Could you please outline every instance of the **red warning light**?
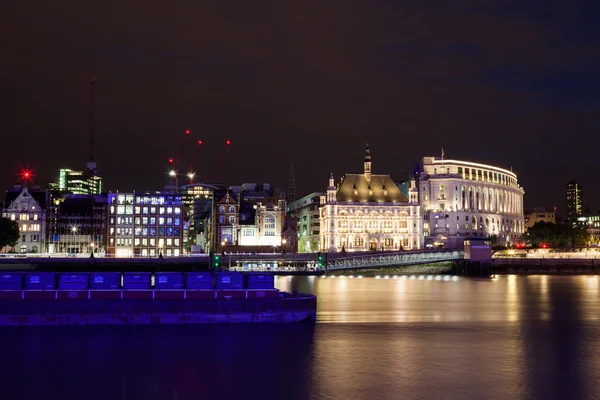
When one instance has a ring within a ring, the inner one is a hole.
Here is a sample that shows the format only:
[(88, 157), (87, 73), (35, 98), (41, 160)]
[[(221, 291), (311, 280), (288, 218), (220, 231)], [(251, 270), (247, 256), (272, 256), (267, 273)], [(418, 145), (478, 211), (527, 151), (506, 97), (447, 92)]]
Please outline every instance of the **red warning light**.
[(231, 143), (230, 139), (229, 141), (228, 139), (226, 142), (226, 145), (230, 145)]
[(28, 168), (21, 168), (20, 175), (21, 179), (26, 183), (33, 180), (31, 179), (35, 176), (33, 170), (32, 170)]
[(169, 158), (169, 163), (173, 163), (173, 158)]
[(202, 144), (202, 140), (198, 140), (198, 144)]
[(190, 133), (190, 130), (186, 130), (185, 133), (187, 135), (191, 134)]
[(542, 248), (547, 248), (547, 244), (543, 243), (545, 244), (542, 244)]

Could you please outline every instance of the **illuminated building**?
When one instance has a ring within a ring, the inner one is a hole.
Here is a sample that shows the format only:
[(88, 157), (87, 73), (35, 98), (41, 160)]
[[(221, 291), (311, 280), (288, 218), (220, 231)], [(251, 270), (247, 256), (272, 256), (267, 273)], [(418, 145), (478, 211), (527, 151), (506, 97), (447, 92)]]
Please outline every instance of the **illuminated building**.
[[(271, 190), (269, 184), (260, 184), (246, 183), (240, 186), (235, 186), (216, 203), (216, 209), (215, 213), (219, 244), (226, 246), (240, 246), (258, 251), (268, 246), (269, 250), (282, 246), (283, 241), (283, 234), (285, 226), (285, 218), (286, 202), (283, 192)], [(238, 251), (245, 251), (241, 247)]]
[[(56, 189), (63, 193), (80, 194), (99, 194), (102, 193), (103, 187), (103, 181), (101, 177), (97, 176), (93, 177), (91, 185), (85, 172), (63, 168), (59, 170), (59, 176), (58, 183), (52, 184), (50, 185), (52, 189)], [(91, 187), (91, 193), (90, 192), (90, 185)]]
[(584, 215), (582, 196), (582, 187), (578, 182), (573, 180), (566, 184), (566, 199), (567, 217), (571, 222), (575, 222), (579, 216)]
[(168, 256), (180, 256), (183, 252), (183, 206), (181, 196), (173, 193), (147, 193), (139, 194), (134, 193), (112, 193), (108, 195), (107, 255), (119, 257), (153, 257), (161, 255)]
[(3, 211), (2, 216), (17, 222), (19, 226), (20, 240), (14, 248), (14, 251), (18, 253), (39, 253), (45, 251), (46, 219), (46, 210), (49, 203), (49, 190), (30, 190), (26, 187), (22, 187), (18, 185), (12, 190), (7, 190), (5, 194)]
[(309, 253), (318, 251), (319, 247), (320, 219), (319, 209), (321, 197), (325, 196), (325, 192), (312, 193), (293, 202), (287, 206), (287, 213), (297, 219), (298, 243), (298, 253)]
[(530, 228), (534, 226), (538, 222), (545, 222), (549, 223), (556, 224), (556, 210), (548, 211), (544, 208), (536, 207), (531, 212), (525, 213), (524, 218), (524, 226), (525, 232)]
[(587, 215), (578, 217), (576, 221), (576, 225), (586, 229), (590, 236), (590, 245), (596, 246), (600, 246), (600, 215)]
[(53, 196), (53, 201), (47, 212), (47, 240), (46, 247), (49, 254), (88, 254), (92, 252), (101, 256), (105, 253), (104, 238), (106, 227), (107, 195), (67, 195), (61, 198)]
[(373, 174), (370, 150), (367, 146), (364, 164), (364, 174), (345, 174), (337, 186), (332, 175), (329, 180), (329, 186), (320, 209), (320, 249), (326, 251), (364, 251), (373, 250), (396, 251), (422, 248), (420, 207), (416, 200), (416, 189), (413, 182), (409, 191), (411, 200), (402, 194), (399, 187), (389, 175)]
[(523, 197), (524, 191), (518, 183), (516, 174), (508, 170), (489, 165), (432, 157), (422, 158), (418, 175), (418, 195), (423, 214), (423, 232), (426, 247), (462, 248), (465, 238), (474, 237), (488, 237), (495, 234), (498, 238), (498, 244), (508, 245), (518, 240), (524, 231)]
[(210, 224), (214, 197), (221, 189), (214, 185), (202, 183), (191, 184), (180, 187), (178, 191), (182, 198), (184, 212), (183, 233), (183, 247), (186, 252), (210, 252), (211, 235), (213, 230)]

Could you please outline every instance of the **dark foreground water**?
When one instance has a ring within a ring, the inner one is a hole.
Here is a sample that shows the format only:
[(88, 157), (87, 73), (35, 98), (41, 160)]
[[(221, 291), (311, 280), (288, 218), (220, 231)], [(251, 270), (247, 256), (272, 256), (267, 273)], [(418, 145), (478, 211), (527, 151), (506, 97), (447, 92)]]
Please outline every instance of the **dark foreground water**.
[(0, 399), (181, 399), (581, 399), (600, 398), (600, 279), (596, 276), (553, 277), (549, 276), (502, 276), (494, 280), (457, 279), (445, 281), (440, 277), (405, 279), (282, 277), (276, 282), (279, 288), (315, 292), (319, 297), (319, 323), (315, 325), (159, 326), (59, 327), (16, 329), (0, 329)]

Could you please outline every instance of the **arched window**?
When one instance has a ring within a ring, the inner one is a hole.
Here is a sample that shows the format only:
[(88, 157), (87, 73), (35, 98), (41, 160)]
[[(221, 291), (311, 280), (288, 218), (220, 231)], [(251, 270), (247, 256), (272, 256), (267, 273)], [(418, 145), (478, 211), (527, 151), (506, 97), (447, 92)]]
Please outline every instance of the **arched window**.
[(220, 206), (219, 211), (221, 212), (225, 212), (225, 207), (224, 206)]
[(232, 213), (236, 212), (235, 211), (235, 207), (234, 206), (230, 206), (229, 208), (229, 212)]

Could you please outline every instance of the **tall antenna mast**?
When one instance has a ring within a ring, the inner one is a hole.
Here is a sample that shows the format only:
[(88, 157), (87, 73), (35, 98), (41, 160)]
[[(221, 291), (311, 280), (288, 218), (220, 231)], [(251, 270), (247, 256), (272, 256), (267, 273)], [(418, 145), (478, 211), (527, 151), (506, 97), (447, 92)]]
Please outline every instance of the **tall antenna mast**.
[(295, 179), (294, 164), (293, 159), (290, 164), (290, 170), (288, 183), (287, 196), (287, 203), (289, 204), (295, 201), (296, 199), (296, 186)]
[(95, 185), (94, 178), (96, 174), (97, 165), (95, 161), (95, 105), (96, 101), (95, 86), (95, 79), (92, 79), (90, 83), (91, 87), (90, 107), (89, 124), (89, 148), (88, 161), (86, 165), (87, 173), (89, 181), (88, 191), (93, 194), (93, 185)]

